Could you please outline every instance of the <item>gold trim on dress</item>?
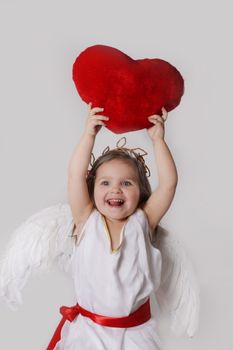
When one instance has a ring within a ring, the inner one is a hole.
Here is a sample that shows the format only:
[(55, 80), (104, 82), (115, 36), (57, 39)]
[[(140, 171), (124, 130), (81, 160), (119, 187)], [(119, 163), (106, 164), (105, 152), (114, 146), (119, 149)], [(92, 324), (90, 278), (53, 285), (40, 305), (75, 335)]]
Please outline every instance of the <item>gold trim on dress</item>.
[(104, 230), (107, 235), (110, 245), (110, 252), (111, 254), (115, 253), (119, 251), (122, 245), (123, 237), (122, 238), (124, 227), (125, 227), (125, 223), (124, 226), (122, 228), (120, 235), (120, 237), (121, 241), (119, 246), (115, 249), (112, 249), (112, 241), (108, 226), (107, 225), (106, 219), (105, 219), (104, 215), (101, 215), (102, 221), (104, 225)]

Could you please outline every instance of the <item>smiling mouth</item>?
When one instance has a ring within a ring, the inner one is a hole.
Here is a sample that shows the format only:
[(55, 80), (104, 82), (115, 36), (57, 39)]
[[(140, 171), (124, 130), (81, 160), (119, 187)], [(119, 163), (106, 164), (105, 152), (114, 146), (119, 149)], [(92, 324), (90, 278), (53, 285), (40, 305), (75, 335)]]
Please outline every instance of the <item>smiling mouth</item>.
[(123, 205), (124, 204), (124, 200), (120, 199), (111, 199), (107, 200), (107, 202), (110, 206), (115, 207), (119, 207)]

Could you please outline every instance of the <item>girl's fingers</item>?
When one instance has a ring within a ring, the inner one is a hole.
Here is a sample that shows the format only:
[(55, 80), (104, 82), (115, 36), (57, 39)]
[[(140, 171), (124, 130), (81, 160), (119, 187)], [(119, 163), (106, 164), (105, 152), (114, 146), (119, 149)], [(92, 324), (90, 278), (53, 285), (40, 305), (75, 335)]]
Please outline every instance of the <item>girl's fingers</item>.
[(91, 109), (90, 114), (90, 115), (94, 115), (95, 113), (102, 112), (104, 109), (105, 108), (95, 107)]
[(93, 120), (109, 120), (109, 117), (101, 115), (93, 115), (95, 116), (91, 116), (90, 119)]
[(164, 121), (164, 120), (161, 116), (157, 115), (153, 115), (149, 117), (148, 116), (149, 121), (153, 122), (158, 121), (163, 123)]
[(104, 118), (105, 119), (99, 118), (91, 118), (90, 123), (89, 125), (92, 126), (101, 125), (105, 125), (105, 123), (106, 119)]
[(103, 121), (99, 120), (97, 120), (95, 124), (97, 127), (97, 125), (100, 126), (98, 125), (102, 126), (106, 126), (106, 125)]
[(162, 117), (165, 121), (167, 119), (168, 113), (164, 107), (162, 107), (161, 111), (162, 109)]
[(90, 113), (92, 106), (92, 102), (89, 102), (88, 105), (88, 112)]
[(162, 122), (166, 121), (168, 114), (168, 113), (164, 107), (163, 106), (161, 110), (162, 112), (162, 116), (155, 114), (148, 117), (148, 118), (150, 121), (153, 120), (157, 120)]

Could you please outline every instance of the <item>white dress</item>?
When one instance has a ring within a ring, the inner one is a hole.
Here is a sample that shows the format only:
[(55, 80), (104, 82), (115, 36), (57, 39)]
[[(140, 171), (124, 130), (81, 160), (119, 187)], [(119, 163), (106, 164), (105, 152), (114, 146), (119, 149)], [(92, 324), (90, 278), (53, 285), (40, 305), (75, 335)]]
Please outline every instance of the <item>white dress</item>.
[[(148, 220), (143, 210), (137, 209), (128, 219), (121, 232), (120, 239), (120, 246), (112, 252), (110, 238), (104, 218), (95, 208), (87, 220), (78, 238), (71, 265), (75, 288), (77, 301), (84, 309), (100, 315), (115, 317), (126, 316), (138, 309), (159, 286), (161, 275), (161, 255), (159, 250), (152, 246), (150, 240)], [(156, 316), (152, 315), (151, 319), (142, 325), (125, 329), (105, 327), (97, 324), (87, 317), (80, 315), (72, 322), (66, 321), (62, 330), (61, 339), (57, 344), (54, 350), (160, 350), (160, 341), (157, 331)]]

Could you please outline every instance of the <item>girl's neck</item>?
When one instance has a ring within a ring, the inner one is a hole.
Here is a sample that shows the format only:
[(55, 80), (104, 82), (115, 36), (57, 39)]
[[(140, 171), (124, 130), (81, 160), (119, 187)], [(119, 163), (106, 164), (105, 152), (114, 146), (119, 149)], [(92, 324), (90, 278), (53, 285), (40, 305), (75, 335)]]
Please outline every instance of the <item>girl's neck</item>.
[(105, 216), (102, 214), (104, 217), (107, 224), (112, 227), (119, 227), (123, 225), (128, 219), (128, 217), (120, 220), (116, 219), (109, 218)]

